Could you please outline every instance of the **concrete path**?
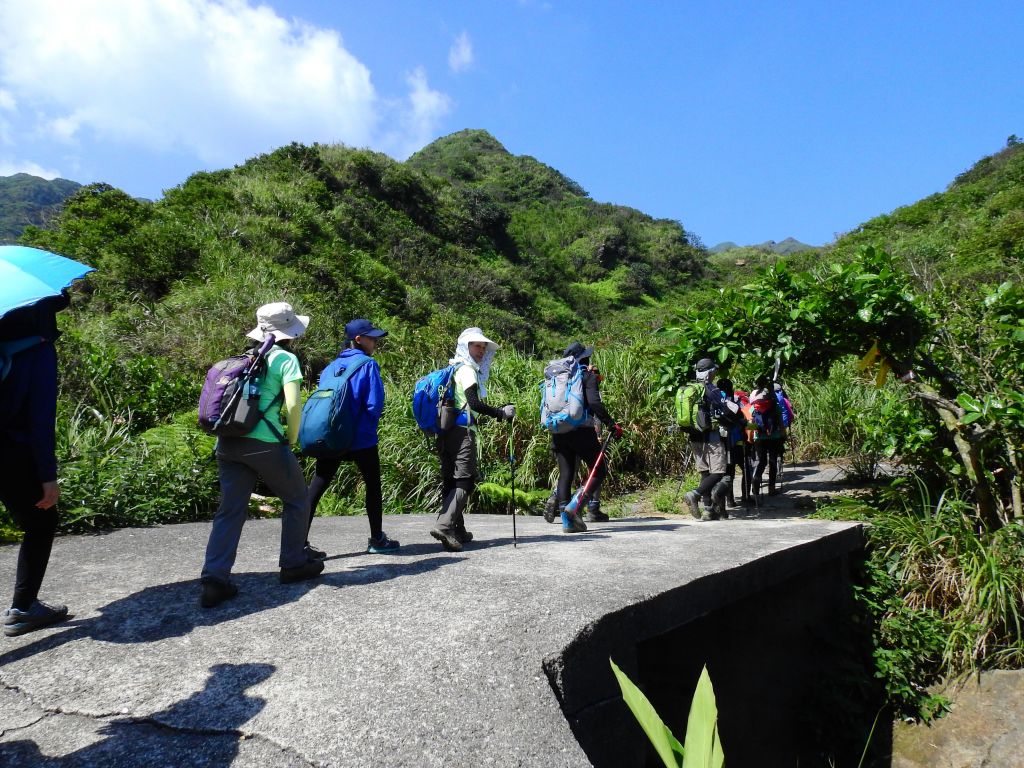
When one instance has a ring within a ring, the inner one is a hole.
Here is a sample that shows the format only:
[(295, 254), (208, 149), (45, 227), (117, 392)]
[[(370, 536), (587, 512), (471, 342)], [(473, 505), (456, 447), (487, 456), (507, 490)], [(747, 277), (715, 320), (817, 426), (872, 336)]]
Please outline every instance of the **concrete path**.
[[(518, 517), (519, 545), (513, 548), (511, 517), (471, 516), (468, 521), (478, 540), (461, 554), (445, 553), (427, 534), (431, 520), (421, 515), (386, 518), (385, 529), (404, 544), (396, 555), (366, 555), (366, 518), (319, 518), (314, 526), (313, 542), (332, 553), (322, 578), (299, 585), (279, 585), (276, 566), (278, 520), (249, 521), (244, 530), (235, 572), (241, 595), (215, 610), (199, 608), (197, 576), (209, 528), (206, 523), (118, 531), (105, 535), (58, 538), (42, 597), (68, 603), (76, 617), (68, 624), (16, 638), (0, 638), (0, 765), (421, 766), (584, 766), (590, 763), (571, 733), (543, 667), (600, 618), (691, 582), (768, 556), (811, 551), (851, 534), (853, 526), (820, 521), (735, 519), (707, 525), (684, 519), (624, 519), (593, 526), (591, 532), (568, 537), (538, 517)], [(0, 547), (0, 579), (10, 584), (17, 548)]]

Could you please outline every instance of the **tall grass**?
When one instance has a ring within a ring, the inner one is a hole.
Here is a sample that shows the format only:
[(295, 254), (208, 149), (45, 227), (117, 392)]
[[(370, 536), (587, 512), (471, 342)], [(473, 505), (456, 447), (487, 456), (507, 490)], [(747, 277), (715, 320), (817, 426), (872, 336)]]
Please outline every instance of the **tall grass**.
[[(600, 346), (594, 358), (603, 374), (602, 397), (611, 415), (623, 425), (625, 433), (609, 453), (611, 475), (606, 485), (607, 497), (653, 480), (656, 476), (681, 471), (686, 438), (672, 429), (669, 403), (655, 396), (655, 350), (634, 347)], [(420, 432), (411, 416), (411, 395), (415, 379), (430, 370), (445, 365), (454, 348), (424, 346), (425, 334), (403, 330), (396, 339), (389, 336), (380, 357), (387, 398), (379, 433), (385, 510), (390, 513), (435, 511), (439, 504), (439, 467), (433, 439)], [(493, 404), (513, 403), (518, 415), (512, 422), (484, 421), (478, 432), (481, 453), (480, 474), (485, 481), (510, 487), (514, 468), (516, 489), (526, 493), (551, 488), (557, 473), (548, 435), (539, 425), (540, 388), (544, 366), (550, 356), (528, 356), (513, 349), (502, 349), (496, 356), (489, 381), (487, 400)], [(343, 470), (328, 493), (326, 511), (357, 511), (360, 505), (347, 502), (357, 493), (358, 473)]]
[(873, 500), (843, 501), (832, 510), (868, 521), (869, 556), (863, 585), (858, 589), (859, 598), (874, 616), (876, 669), (898, 714), (929, 719), (941, 711), (945, 702), (925, 690), (934, 682), (979, 669), (997, 667), (1018, 667), (1024, 664), (1024, 527), (1013, 523), (993, 532), (977, 530), (970, 503), (951, 490), (934, 496), (923, 481), (911, 477), (898, 479)]
[(158, 427), (141, 434), (133, 434), (130, 418), (108, 418), (93, 408), (79, 407), (59, 421), (57, 450), (60, 461), (62, 530), (87, 531), (117, 527), (191, 521), (208, 517), (216, 506), (218, 492), (215, 467), (211, 460), (212, 442), (183, 422)]
[(1012, 524), (993, 532), (977, 531), (971, 503), (947, 491), (932, 501), (924, 483), (913, 482), (916, 493), (910, 493), (911, 482), (900, 482), (888, 495), (894, 500), (891, 510), (875, 519), (872, 537), (884, 562), (901, 587), (906, 604), (913, 609), (938, 610), (952, 625), (943, 650), (943, 661), (950, 673), (970, 670), (983, 663), (1005, 663), (1017, 665), (1024, 661), (1024, 527)]

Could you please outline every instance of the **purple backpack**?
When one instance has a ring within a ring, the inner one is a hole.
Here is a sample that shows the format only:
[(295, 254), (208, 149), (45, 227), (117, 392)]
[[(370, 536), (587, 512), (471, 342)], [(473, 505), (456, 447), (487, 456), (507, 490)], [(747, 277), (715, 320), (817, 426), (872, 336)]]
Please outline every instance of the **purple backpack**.
[[(200, 397), (198, 420), (200, 428), (210, 434), (226, 437), (244, 436), (251, 432), (265, 415), (259, 408), (261, 390), (259, 378), (266, 370), (265, 357), (275, 342), (274, 334), (267, 334), (259, 349), (218, 361), (208, 372)], [(271, 428), (278, 432), (272, 423)]]

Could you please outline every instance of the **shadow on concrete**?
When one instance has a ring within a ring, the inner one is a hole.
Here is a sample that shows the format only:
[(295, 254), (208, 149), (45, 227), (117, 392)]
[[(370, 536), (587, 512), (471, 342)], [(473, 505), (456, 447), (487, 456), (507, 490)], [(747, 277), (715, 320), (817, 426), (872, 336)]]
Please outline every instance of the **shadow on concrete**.
[(205, 609), (199, 606), (200, 583), (198, 579), (148, 587), (102, 607), (98, 616), (68, 622), (61, 626), (65, 631), (53, 633), (0, 655), (0, 666), (82, 639), (122, 644), (155, 642), (188, 634), (197, 627), (210, 626), (275, 608), (299, 599), (310, 590), (320, 587), (341, 588), (419, 574), (461, 561), (464, 557), (447, 555), (414, 561), (368, 565), (342, 571), (326, 573), (317, 579), (289, 585), (278, 584), (278, 573), (241, 573), (232, 575), (240, 590), (237, 597), (215, 608)]
[(44, 755), (35, 740), (23, 739), (0, 744), (0, 761), (6, 768), (64, 766), (143, 766), (166, 765), (170, 754), (177, 765), (200, 765), (215, 768), (231, 765), (239, 753), (242, 738), (241, 727), (261, 711), (267, 702), (262, 698), (246, 694), (248, 689), (268, 679), (276, 669), (272, 664), (219, 664), (212, 667), (204, 688), (191, 696), (145, 718), (116, 720), (105, 723), (94, 732), (103, 737), (73, 752), (58, 756)]

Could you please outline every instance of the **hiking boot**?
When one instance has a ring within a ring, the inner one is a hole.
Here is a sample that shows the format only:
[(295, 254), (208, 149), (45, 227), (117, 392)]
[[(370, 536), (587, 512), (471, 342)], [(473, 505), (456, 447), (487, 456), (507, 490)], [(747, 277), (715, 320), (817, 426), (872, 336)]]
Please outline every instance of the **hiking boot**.
[(283, 584), (293, 583), (310, 579), (317, 577), (324, 569), (324, 561), (313, 559), (299, 566), (288, 568), (282, 568), (280, 571), (280, 582)]
[(320, 550), (307, 543), (304, 548), (304, 552), (307, 558), (311, 560), (322, 560), (326, 559), (327, 555), (326, 551)]
[(238, 587), (233, 582), (212, 578), (204, 578), (202, 581), (202, 588), (200, 600), (201, 606), (205, 608), (212, 608), (226, 601), (235, 597), (238, 593)]
[(430, 531), (430, 535), (441, 543), (445, 550), (451, 552), (458, 552), (462, 551), (463, 547), (462, 543), (456, 535), (454, 531), (446, 530), (435, 528)]
[(690, 508), (691, 513), (694, 518), (700, 519), (701, 515), (700, 508), (700, 495), (696, 490), (692, 490), (684, 494), (684, 500)]
[(372, 554), (384, 554), (393, 552), (400, 548), (400, 543), (396, 540), (390, 538), (382, 531), (379, 537), (375, 538), (371, 536), (368, 540), (367, 553)]
[(545, 502), (544, 506), (543, 515), (546, 522), (553, 525), (558, 514), (558, 504), (556, 495), (552, 494)]
[(474, 537), (472, 532), (466, 530), (464, 526), (457, 526), (455, 529), (454, 534), (462, 544), (466, 544), (472, 541)]
[(35, 599), (28, 609), (23, 611), (12, 607), (4, 611), (4, 635), (11, 637), (20, 635), (64, 621), (68, 616), (68, 608), (63, 605), (51, 606)]
[(708, 509), (705, 509), (702, 513), (698, 519), (701, 522), (709, 522), (717, 519), (715, 515)]
[(600, 509), (599, 505), (588, 505), (588, 509), (585, 518), (586, 522), (608, 522), (609, 518), (607, 514), (603, 513)]
[(575, 512), (568, 512), (564, 507), (561, 512), (562, 527), (563, 533), (575, 533), (588, 531), (585, 524)]

